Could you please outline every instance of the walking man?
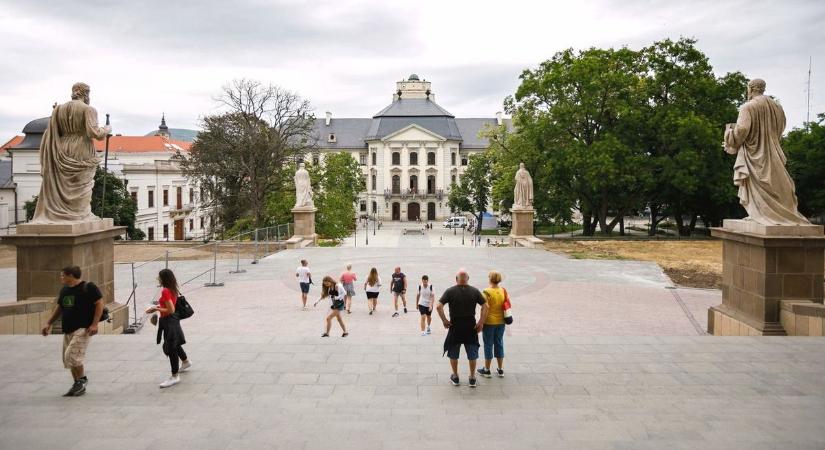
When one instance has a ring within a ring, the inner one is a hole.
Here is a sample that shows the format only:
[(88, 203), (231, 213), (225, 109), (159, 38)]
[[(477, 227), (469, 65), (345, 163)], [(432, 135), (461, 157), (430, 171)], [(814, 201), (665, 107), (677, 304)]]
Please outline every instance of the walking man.
[(84, 360), (90, 337), (98, 333), (98, 325), (104, 309), (104, 302), (99, 288), (94, 283), (81, 281), (81, 269), (77, 266), (68, 266), (61, 270), (60, 281), (64, 286), (61, 290), (57, 300), (57, 304), (46, 324), (41, 331), (44, 336), (49, 336), (53, 324), (60, 316), (64, 335), (62, 360), (65, 368), (69, 369), (74, 381), (72, 387), (64, 396), (69, 397), (75, 397), (84, 395), (88, 381), (84, 369)]
[(308, 266), (308, 261), (302, 258), (301, 265), (296, 269), (296, 273), (295, 275), (298, 280), (301, 292), (303, 310), (307, 309), (306, 302), (307, 304), (307, 297), (309, 290), (311, 282), (311, 272)]
[(406, 275), (402, 273), (400, 267), (395, 267), (394, 272), (391, 276), (391, 288), (395, 312), (392, 317), (399, 317), (398, 308), (398, 299), (400, 295), (403, 305), (403, 310), (406, 315), (407, 311), (407, 305), (406, 298), (407, 282)]
[[(443, 348), (450, 361), (452, 373), (450, 379), (453, 385), (458, 386), (460, 382), (458, 374), (458, 359), (461, 346), (463, 343), (469, 363), (469, 386), (474, 389), (477, 384), (475, 376), (479, 349), (478, 333), (481, 332), (489, 310), (486, 301), (478, 289), (468, 284), (469, 277), (465, 269), (460, 269), (456, 276), (456, 285), (449, 288), (442, 295), (437, 306), (437, 310), (444, 326), (448, 331)], [(450, 320), (444, 315), (444, 305), (449, 305)], [(480, 318), (476, 321), (476, 304), (481, 306)]]

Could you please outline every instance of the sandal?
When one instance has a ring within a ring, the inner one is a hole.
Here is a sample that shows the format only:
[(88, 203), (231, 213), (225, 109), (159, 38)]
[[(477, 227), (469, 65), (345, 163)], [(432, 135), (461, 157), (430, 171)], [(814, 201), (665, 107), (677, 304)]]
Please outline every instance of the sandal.
[(342, 335), (342, 337), (346, 337), (350, 334), (348, 332), (344, 332)]
[(329, 337), (329, 334), (327, 333), (323, 333), (321, 337)]

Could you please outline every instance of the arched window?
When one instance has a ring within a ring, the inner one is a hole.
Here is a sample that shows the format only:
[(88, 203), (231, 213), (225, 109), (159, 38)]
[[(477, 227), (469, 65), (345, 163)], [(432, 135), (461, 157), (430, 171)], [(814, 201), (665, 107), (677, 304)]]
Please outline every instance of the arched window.
[(395, 194), (400, 194), (400, 176), (398, 175), (393, 175), (392, 178), (392, 193)]
[(451, 153), (451, 165), (454, 166), (456, 165), (456, 155), (455, 153)]
[(457, 175), (451, 175), (451, 184), (455, 185), (457, 181), (456, 176)]
[(435, 152), (428, 152), (427, 157), (427, 164), (430, 165), (435, 165), (436, 163), (436, 156)]
[(398, 152), (393, 152), (392, 155), (392, 165), (400, 165), (400, 153)]
[(376, 152), (372, 152), (372, 165), (376, 165), (377, 163), (377, 154)]
[(418, 159), (417, 152), (411, 152), (409, 155), (409, 165), (418, 165)]
[(427, 178), (427, 194), (431, 194), (430, 195), (435, 193), (436, 177), (433, 175), (428, 175)]
[(378, 202), (374, 201), (372, 203), (372, 213), (377, 213), (377, 203)]
[(412, 191), (416, 191), (418, 187), (418, 179), (417, 175), (411, 175), (410, 178), (410, 190)]
[(371, 186), (373, 191), (377, 189), (377, 179), (375, 174), (372, 174), (371, 177)]

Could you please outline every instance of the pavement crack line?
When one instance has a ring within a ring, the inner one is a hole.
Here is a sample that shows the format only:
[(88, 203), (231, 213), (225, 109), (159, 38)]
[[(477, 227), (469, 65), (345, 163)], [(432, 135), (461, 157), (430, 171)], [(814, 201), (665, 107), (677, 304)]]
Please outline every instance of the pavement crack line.
[(667, 287), (668, 291), (669, 289), (677, 303), (683, 311), (683, 312), (695, 329), (699, 336), (708, 334), (703, 330), (701, 326), (693, 315), (689, 310), (675, 287)]

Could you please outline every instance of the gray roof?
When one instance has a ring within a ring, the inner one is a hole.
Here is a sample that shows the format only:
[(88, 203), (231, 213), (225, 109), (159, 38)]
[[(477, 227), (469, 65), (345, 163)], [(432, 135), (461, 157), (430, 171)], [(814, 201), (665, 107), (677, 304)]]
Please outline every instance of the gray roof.
[(50, 117), (45, 117), (43, 118), (35, 119), (26, 124), (22, 130), (25, 135), (23, 141), (17, 145), (12, 147), (12, 149), (39, 149), (41, 140), (50, 120)]
[[(315, 119), (315, 134), (320, 148), (336, 148), (345, 149), (366, 147), (365, 139), (372, 119), (366, 118), (335, 118), (331, 120), (329, 127), (325, 123), (325, 119)], [(336, 138), (336, 142), (332, 143), (327, 141), (330, 134), (334, 134)]]
[[(188, 142), (194, 142), (199, 132), (198, 130), (189, 129), (173, 128), (167, 128), (170, 135), (170, 139), (179, 141)], [(147, 136), (153, 136), (157, 134), (159, 130), (154, 130), (144, 135)]]
[[(479, 138), (478, 135), (487, 125), (494, 127), (496, 126), (496, 118), (460, 118), (455, 120), (463, 140), (462, 145), (463, 148), (487, 148), (488, 144), (488, 140), (484, 138)], [(503, 123), (510, 129), (513, 127), (510, 119), (503, 119)]]
[(0, 161), (0, 189), (13, 188), (12, 175), (12, 161)]
[(373, 116), (374, 118), (383, 117), (398, 117), (421, 116), (428, 116), (437, 117), (439, 116), (454, 117), (453, 115), (438, 105), (434, 101), (427, 99), (404, 99), (403, 98), (394, 101), (388, 106)]

